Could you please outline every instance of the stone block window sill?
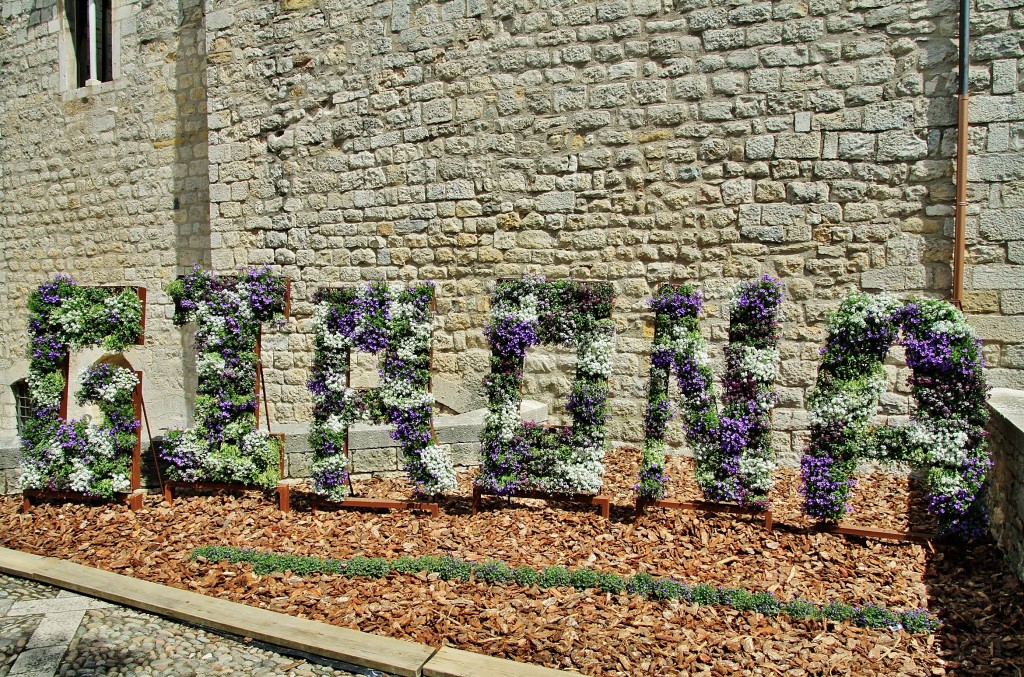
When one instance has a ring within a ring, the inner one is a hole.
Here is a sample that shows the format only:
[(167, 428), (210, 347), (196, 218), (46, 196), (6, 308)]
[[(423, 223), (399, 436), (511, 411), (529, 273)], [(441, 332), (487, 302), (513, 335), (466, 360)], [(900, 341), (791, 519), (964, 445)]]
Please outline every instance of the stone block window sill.
[(100, 82), (82, 87), (69, 90), (62, 92), (61, 97), (63, 102), (85, 99), (103, 94), (120, 90), (126, 86), (126, 82), (124, 78), (117, 78), (111, 81)]

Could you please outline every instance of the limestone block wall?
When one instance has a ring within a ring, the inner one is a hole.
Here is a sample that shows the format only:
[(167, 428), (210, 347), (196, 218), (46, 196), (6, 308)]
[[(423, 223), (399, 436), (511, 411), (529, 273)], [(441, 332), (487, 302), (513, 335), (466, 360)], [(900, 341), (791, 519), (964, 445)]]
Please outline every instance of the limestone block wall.
[(992, 419), (989, 427), (990, 441), (994, 464), (991, 476), (991, 487), (989, 499), (992, 535), (1003, 550), (1010, 564), (1020, 579), (1024, 582), (1024, 392), (1006, 389), (995, 389), (990, 400)]
[[(146, 346), (131, 348), (126, 357), (145, 374), (145, 391), (153, 425), (183, 424), (186, 413), (183, 383), (182, 333), (170, 324), (171, 308), (161, 288), (186, 266), (209, 261), (208, 182), (206, 152), (205, 30), (202, 5), (193, 0), (114, 0), (114, 81), (79, 89), (68, 85), (67, 26), (56, 0), (3, 0), (0, 16), (0, 253), (0, 375), (0, 447), (16, 446), (14, 401), (9, 385), (26, 375), (26, 302), (30, 291), (53, 273), (68, 273), (80, 283), (146, 286), (149, 292)], [(96, 352), (73, 358), (72, 375), (100, 355)]]
[[(804, 446), (806, 393), (815, 377), (825, 315), (849, 288), (946, 298), (951, 282), (957, 7), (955, 2), (860, 0), (713, 2), (706, 0), (610, 0), (606, 2), (343, 0), (223, 1), (210, 12), (207, 23), (212, 264), (220, 271), (251, 264), (272, 264), (295, 280), (294, 322), (267, 345), (271, 402), (280, 421), (309, 421), (311, 402), (303, 386), (310, 361), (309, 296), (321, 283), (429, 279), (439, 282), (435, 365), (441, 377), (476, 389), (488, 366), (482, 331), (495, 278), (531, 273), (612, 281), (616, 288), (617, 345), (610, 438), (640, 440), (652, 319), (645, 302), (663, 281), (689, 281), (702, 286), (709, 300), (706, 330), (718, 360), (725, 335), (725, 299), (733, 284), (767, 272), (784, 278), (786, 296), (775, 447), (789, 460)], [(1024, 126), (1019, 74), (1024, 0), (979, 0), (975, 3), (967, 309), (986, 342), (993, 383), (1020, 387), (1024, 305), (1019, 203), (1024, 176), (1019, 135)], [(525, 395), (558, 406), (570, 387), (572, 355), (537, 349), (528, 364)], [(890, 369), (894, 389), (883, 398), (883, 418), (908, 414), (906, 374), (896, 356)]]
[[(720, 365), (728, 290), (764, 272), (782, 277), (786, 289), (775, 447), (789, 461), (804, 446), (806, 392), (814, 380), (825, 315), (849, 288), (945, 298), (951, 282), (957, 7), (953, 0), (611, 0), (599, 2), (542, 0), (272, 0), (115, 0), (117, 59), (114, 82), (81, 90), (67, 89), (61, 6), (52, 0), (0, 0), (0, 375), (0, 445), (13, 442), (14, 412), (9, 384), (24, 375), (25, 301), (30, 290), (52, 272), (69, 272), (81, 282), (144, 285), (151, 291), (147, 346), (133, 349), (128, 359), (143, 370), (155, 430), (186, 424), (191, 389), (187, 334), (171, 326), (164, 284), (196, 262), (229, 274), (236, 266), (267, 264), (293, 279), (293, 320), (264, 334), (269, 397), (275, 422), (298, 425), (312, 419), (306, 383), (311, 358), (310, 297), (317, 286), (382, 278), (439, 282), (434, 382), (454, 385), (441, 401), (480, 405), (488, 354), (482, 331), (495, 278), (531, 273), (612, 281), (616, 288), (617, 348), (609, 438), (633, 443), (640, 440), (652, 322), (645, 302), (663, 281), (698, 283), (708, 297), (707, 335)], [(973, 19), (969, 246), (966, 308), (984, 341), (995, 385), (1024, 388), (1024, 92), (1020, 91), (1024, 0), (974, 0)], [(571, 382), (572, 352), (538, 347), (528, 358), (524, 396), (547, 403), (556, 419)], [(904, 417), (910, 409), (905, 370), (895, 353), (880, 419)]]

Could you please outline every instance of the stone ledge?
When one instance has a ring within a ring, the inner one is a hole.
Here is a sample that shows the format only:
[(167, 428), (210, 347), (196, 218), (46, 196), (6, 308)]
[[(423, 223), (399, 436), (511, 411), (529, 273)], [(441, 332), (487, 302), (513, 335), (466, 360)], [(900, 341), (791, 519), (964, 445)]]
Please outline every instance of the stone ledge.
[(20, 487), (18, 480), (20, 473), (18, 460), (20, 452), (20, 441), (16, 438), (0, 438), (0, 494), (20, 493)]
[[(355, 474), (400, 472), (404, 466), (400, 448), (390, 436), (391, 426), (383, 425), (353, 424), (349, 432), (349, 448), (353, 458), (353, 470)], [(478, 466), (478, 448), (487, 410), (483, 408), (461, 414), (434, 417), (434, 429), (439, 443), (449, 446), (455, 466)], [(309, 423), (276, 425), (273, 431), (286, 433), (286, 476), (292, 478), (307, 477), (312, 455), (308, 442)], [(542, 423), (548, 416), (548, 404), (530, 400), (524, 400), (521, 407), (522, 420)]]
[(990, 477), (989, 505), (991, 516), (990, 527), (992, 535), (1005, 554), (1007, 561), (1020, 579), (1024, 582), (1024, 391), (1004, 388), (997, 388), (992, 390), (988, 403), (992, 416), (989, 426), (991, 451), (994, 464)]

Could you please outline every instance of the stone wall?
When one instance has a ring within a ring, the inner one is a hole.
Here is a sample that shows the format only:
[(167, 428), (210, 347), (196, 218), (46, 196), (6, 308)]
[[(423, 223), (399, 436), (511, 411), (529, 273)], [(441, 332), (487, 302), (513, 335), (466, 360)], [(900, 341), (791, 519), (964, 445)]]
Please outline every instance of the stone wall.
[[(640, 439), (652, 318), (644, 303), (663, 281), (688, 281), (701, 285), (709, 299), (707, 330), (719, 360), (725, 325), (723, 302), (733, 284), (767, 272), (784, 278), (786, 296), (776, 447), (789, 459), (803, 447), (806, 392), (815, 376), (825, 314), (849, 288), (943, 297), (949, 294), (955, 137), (956, 2), (833, 0), (716, 3), (708, 0), (578, 2), (455, 0), (449, 2), (284, 0), (282, 4), (229, 0), (208, 15), (211, 234), (215, 268), (271, 263), (295, 280), (295, 323), (269, 345), (271, 399), (281, 420), (309, 420), (311, 404), (303, 385), (310, 360), (309, 297), (320, 284), (372, 280), (434, 279), (439, 283), (436, 367), (441, 376), (476, 387), (488, 366), (482, 331), (495, 278), (531, 273), (614, 281), (618, 332), (610, 437), (630, 442)], [(966, 307), (983, 336), (994, 383), (1021, 387), (1024, 297), (1019, 200), (1024, 170), (1019, 154), (1024, 115), (1017, 74), (1024, 0), (980, 0), (975, 7), (968, 286)], [(530, 363), (525, 395), (553, 404), (568, 391), (572, 356), (540, 349)], [(904, 416), (909, 408), (904, 371), (893, 361), (894, 391), (883, 399), (884, 416)]]
[(991, 435), (990, 442), (994, 464), (991, 475), (990, 506), (992, 535), (1005, 553), (1008, 561), (1020, 579), (1024, 582), (1024, 392), (1006, 389), (995, 389), (990, 400), (992, 417), (989, 429)]
[[(30, 291), (54, 272), (65, 272), (83, 284), (141, 285), (149, 289), (146, 346), (131, 348), (126, 357), (145, 373), (144, 387), (153, 424), (165, 425), (184, 423), (182, 335), (170, 322), (171, 307), (161, 289), (185, 266), (209, 261), (208, 175), (206, 158), (205, 31), (202, 6), (193, 0), (115, 1), (114, 28), (117, 58), (114, 81), (79, 89), (67, 87), (67, 45), (63, 40), (64, 20), (54, 1), (3, 0), (0, 18), (0, 250), (4, 259), (0, 274), (0, 447), (16, 446), (14, 404), (9, 385), (26, 375), (26, 302)], [(97, 350), (73, 358), (72, 375), (100, 356)]]
[[(84, 283), (140, 284), (151, 288), (147, 343), (128, 357), (145, 371), (150, 417), (157, 431), (187, 422), (188, 334), (173, 327), (163, 285), (195, 262), (229, 274), (236, 266), (266, 264), (293, 278), (293, 320), (264, 334), (269, 397), (275, 421), (293, 425), (311, 420), (311, 401), (305, 385), (311, 360), (310, 297), (317, 286), (375, 279), (438, 281), (435, 381), (465, 388), (456, 399), (478, 407), (488, 354), (481, 332), (495, 278), (529, 273), (608, 280), (616, 285), (617, 344), (610, 439), (639, 441), (653, 318), (645, 302), (663, 281), (700, 284), (709, 300), (705, 326), (719, 370), (726, 325), (724, 302), (733, 284), (768, 272), (784, 279), (786, 296), (775, 448), (790, 462), (804, 445), (806, 392), (815, 377), (825, 315), (849, 288), (945, 298), (951, 281), (957, 6), (953, 0), (730, 0), (613, 0), (597, 3), (545, 0), (452, 0), (440, 3), (399, 0), (222, 0), (206, 8), (197, 0), (119, 0), (116, 12), (119, 54), (115, 82), (82, 91), (62, 86), (61, 14), (52, 0), (1, 0), (0, 27), (0, 228), (5, 262), (0, 269), (0, 368), (8, 384), (24, 373), (25, 301), (30, 290), (52, 272), (68, 272)], [(994, 384), (1024, 388), (1024, 95), (1019, 84), (1024, 0), (975, 0), (973, 26), (969, 245), (966, 308), (983, 338)], [(525, 396), (547, 403), (557, 417), (571, 381), (572, 354), (539, 348), (529, 356)], [(903, 417), (910, 410), (905, 370), (895, 354), (880, 418)], [(0, 387), (0, 439), (13, 436), (13, 402), (9, 388)]]

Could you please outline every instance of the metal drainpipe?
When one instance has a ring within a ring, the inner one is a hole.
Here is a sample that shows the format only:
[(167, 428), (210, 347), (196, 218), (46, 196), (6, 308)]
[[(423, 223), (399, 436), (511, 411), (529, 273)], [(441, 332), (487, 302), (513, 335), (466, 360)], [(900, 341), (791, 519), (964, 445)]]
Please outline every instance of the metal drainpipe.
[(969, 21), (970, 0), (960, 0), (959, 33), (959, 79), (958, 102), (958, 127), (956, 169), (956, 195), (953, 254), (953, 284), (951, 302), (962, 309), (966, 247), (967, 171), (969, 119)]

